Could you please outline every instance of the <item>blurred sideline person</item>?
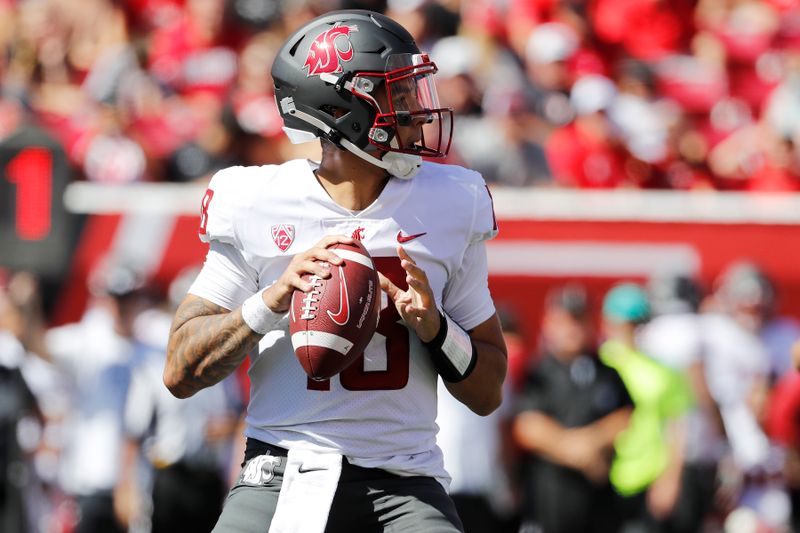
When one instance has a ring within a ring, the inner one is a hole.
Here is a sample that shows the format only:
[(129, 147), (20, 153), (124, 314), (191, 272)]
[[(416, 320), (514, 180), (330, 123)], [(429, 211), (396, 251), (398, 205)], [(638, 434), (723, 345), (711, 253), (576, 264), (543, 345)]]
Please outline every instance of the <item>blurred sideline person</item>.
[(634, 403), (634, 408), (628, 428), (620, 434), (615, 443), (616, 454), (611, 467), (610, 478), (617, 492), (621, 495), (620, 504), (624, 520), (622, 531), (669, 531), (668, 519), (678, 502), (685, 454), (686, 430), (686, 415), (692, 406), (693, 400), (690, 388), (684, 377), (641, 352), (637, 342), (637, 334), (641, 325), (650, 318), (650, 308), (646, 293), (640, 286), (632, 283), (622, 283), (613, 287), (605, 296), (602, 309), (604, 334), (607, 340), (601, 345), (599, 351), (601, 360), (618, 371)]
[[(146, 307), (145, 279), (137, 270), (113, 258), (106, 258), (91, 274), (89, 280), (93, 301), (79, 322), (34, 333), (33, 351), (55, 365), (69, 382), (70, 407), (62, 426), (67, 430), (59, 470), (59, 481), (63, 490), (77, 502), (77, 518), (76, 533), (124, 531), (115, 514), (112, 494), (119, 480), (124, 440), (124, 409), (133, 368), (149, 350), (134, 337), (133, 326), (140, 311)], [(37, 323), (41, 329), (44, 321), (40, 319)]]
[(30, 475), (26, 454), (18, 439), (20, 424), (29, 416), (36, 413), (36, 401), (21, 373), (20, 366), (25, 355), (22, 346), (8, 333), (0, 329), (0, 472), (3, 476), (0, 482), (0, 530), (12, 533), (23, 533), (32, 529), (29, 523), (28, 503), (25, 496), (26, 477)]
[[(180, 531), (211, 531), (219, 515), (228, 486), (227, 471), (234, 433), (243, 409), (235, 374), (225, 379), (220, 386), (205, 389), (185, 401), (175, 398), (163, 385), (163, 370), (172, 313), (185, 295), (198, 270), (191, 269), (173, 281), (169, 291), (169, 310), (152, 308), (140, 316), (138, 327), (148, 332), (148, 341), (155, 345), (134, 370), (126, 404), (125, 425), (129, 438), (123, 465), (123, 481), (115, 495), (118, 512), (130, 522), (149, 520), (152, 533)], [(153, 472), (142, 471), (139, 459), (144, 459)], [(140, 493), (146, 501), (137, 501)]]
[(39, 413), (38, 403), (25, 377), (23, 369), (28, 355), (20, 340), (24, 335), (18, 309), (6, 286), (5, 273), (0, 269), (0, 475), (0, 531), (11, 533), (23, 533), (40, 530), (25, 487), (34, 484), (33, 466), (29, 451), (21, 440), (23, 425), (38, 417)]
[(719, 310), (734, 318), (741, 326), (759, 337), (769, 355), (769, 382), (774, 383), (792, 368), (791, 353), (792, 344), (800, 338), (800, 324), (796, 319), (778, 314), (778, 295), (774, 285), (764, 271), (755, 263), (748, 261), (736, 261), (726, 267), (716, 281), (715, 303)]
[[(27, 527), (23, 530), (31, 532), (74, 529), (77, 515), (75, 503), (64, 494), (61, 485), (60, 463), (70, 430), (72, 396), (68, 377), (56, 366), (36, 355), (33, 351), (42, 343), (44, 328), (41, 288), (38, 279), (31, 272), (19, 271), (9, 275), (7, 286), (0, 288), (0, 355), (7, 367), (17, 369), (24, 380), (25, 389), (34, 395), (35, 411), (25, 407), (14, 416), (20, 416), (15, 436), (17, 443), (24, 453), (24, 461), (16, 464), (9, 473), (8, 481), (22, 488), (23, 506), (12, 498), (9, 504), (13, 506), (12, 515), (19, 517), (22, 511), (27, 512)], [(1, 531), (14, 531), (14, 527), (6, 521)], [(2, 387), (8, 394), (18, 383), (11, 387)], [(27, 395), (21, 387), (18, 392)], [(30, 405), (26, 399), (22, 405)]]
[(744, 283), (728, 284), (733, 279), (724, 274), (715, 284), (715, 291), (703, 304), (702, 324), (706, 356), (706, 373), (709, 389), (720, 409), (729, 448), (727, 455), (720, 461), (718, 478), (722, 482), (717, 497), (726, 504), (725, 511), (733, 511), (731, 521), (745, 516), (764, 527), (783, 528), (789, 524), (791, 509), (784, 477), (785, 460), (783, 450), (769, 439), (765, 431), (767, 403), (770, 388), (771, 362), (769, 351), (760, 337), (756, 326), (760, 313), (754, 314), (751, 305), (763, 287), (748, 271), (746, 276), (736, 278)]
[[(451, 111), (439, 106), (433, 78), (436, 69), (405, 29), (387, 17), (369, 11), (339, 11), (320, 16), (293, 33), (279, 51), (272, 68), (276, 96), (288, 135), (297, 143), (322, 138), (322, 161), (294, 160), (278, 166), (228, 168), (214, 175), (204, 198), (200, 237), (211, 245), (203, 269), (175, 314), (164, 374), (165, 383), (174, 395), (186, 398), (230, 375), (251, 352), (251, 391), (245, 432), (248, 439), (243, 473), (230, 492), (215, 531), (303, 531), (463, 531), (447, 488), (449, 480), (435, 436), (437, 380), (442, 377), (449, 392), (478, 415), (488, 415), (501, 405), (507, 353), (489, 289), (485, 241), (497, 234), (491, 200), (481, 175), (465, 168), (424, 162), (421, 156), (442, 157), (448, 151)], [(312, 292), (306, 273), (326, 279), (343, 260), (327, 246), (352, 242), (355, 237), (371, 252), (385, 298), (377, 331), (362, 358), (328, 382), (310, 382), (295, 357), (288, 333), (287, 313), (293, 291)]]
[(576, 285), (569, 285), (552, 291), (547, 297), (542, 325), (543, 357), (526, 381), (520, 394), (518, 412), (513, 427), (513, 434), (518, 445), (526, 452), (525, 471), (522, 478), (523, 490), (523, 515), (528, 527), (539, 527), (544, 533), (617, 532), (620, 525), (615, 504), (615, 494), (609, 482), (609, 469), (613, 455), (614, 441), (627, 425), (631, 413), (632, 403), (623, 382), (615, 370), (599, 361), (591, 346), (591, 332), (588, 303), (584, 289)]
[(680, 492), (674, 510), (666, 520), (670, 531), (690, 533), (701, 530), (705, 521), (713, 514), (718, 464), (726, 449), (725, 433), (719, 409), (709, 389), (706, 376), (707, 347), (704, 339), (705, 331), (698, 311), (703, 295), (699, 285), (691, 276), (669, 272), (662, 272), (652, 276), (647, 285), (653, 317), (640, 330), (638, 339), (642, 352), (685, 376), (691, 386), (696, 403), (694, 408), (687, 416), (685, 461)]

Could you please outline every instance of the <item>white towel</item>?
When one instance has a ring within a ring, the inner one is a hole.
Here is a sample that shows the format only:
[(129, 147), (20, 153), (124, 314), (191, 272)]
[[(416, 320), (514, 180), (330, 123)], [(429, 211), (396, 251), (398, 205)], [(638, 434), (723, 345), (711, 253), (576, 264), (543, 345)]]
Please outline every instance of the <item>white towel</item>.
[(324, 533), (331, 505), (339, 480), (342, 466), (342, 455), (333, 453), (320, 453), (307, 450), (289, 450), (288, 457), (276, 510), (268, 533)]

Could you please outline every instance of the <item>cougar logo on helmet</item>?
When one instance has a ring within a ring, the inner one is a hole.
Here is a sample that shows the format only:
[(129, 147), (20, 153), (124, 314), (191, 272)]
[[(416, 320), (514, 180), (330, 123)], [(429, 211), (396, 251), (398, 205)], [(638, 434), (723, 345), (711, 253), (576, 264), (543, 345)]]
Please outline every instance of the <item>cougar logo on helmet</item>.
[(344, 71), (341, 62), (348, 62), (353, 58), (354, 52), (352, 44), (349, 37), (350, 33), (358, 31), (357, 26), (338, 25), (338, 23), (315, 38), (310, 47), (303, 68), (308, 68), (308, 77), (325, 73), (336, 73)]

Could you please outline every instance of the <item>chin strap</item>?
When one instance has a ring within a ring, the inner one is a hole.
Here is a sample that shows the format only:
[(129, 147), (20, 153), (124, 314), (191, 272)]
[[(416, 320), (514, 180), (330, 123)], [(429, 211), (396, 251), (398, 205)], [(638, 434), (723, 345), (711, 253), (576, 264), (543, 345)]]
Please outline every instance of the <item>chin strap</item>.
[[(410, 179), (414, 177), (421, 167), (423, 159), (419, 155), (394, 152), (385, 152), (382, 159), (371, 155), (345, 138), (339, 138), (339, 144), (353, 154), (366, 161), (385, 170), (393, 176), (403, 179)], [(283, 111), (317, 128), (328, 136), (335, 132), (332, 128), (320, 120), (304, 112), (297, 109), (291, 97), (286, 97), (279, 102)], [(299, 140), (305, 142), (312, 139), (306, 136), (289, 135), (291, 141)], [(300, 130), (291, 130), (292, 133)]]
[(402, 179), (412, 179), (418, 172), (422, 164), (422, 157), (417, 155), (394, 152), (385, 152), (382, 158), (378, 158), (371, 155), (358, 147), (346, 139), (340, 139), (340, 144), (346, 149), (355, 155), (372, 164), (384, 169), (392, 175)]

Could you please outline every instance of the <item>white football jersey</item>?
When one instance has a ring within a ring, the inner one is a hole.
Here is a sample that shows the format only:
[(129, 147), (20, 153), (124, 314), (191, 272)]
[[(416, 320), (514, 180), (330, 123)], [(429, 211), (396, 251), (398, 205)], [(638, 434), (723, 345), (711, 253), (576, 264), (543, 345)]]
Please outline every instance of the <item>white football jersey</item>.
[[(438, 304), (467, 331), (491, 317), (495, 311), (488, 289), (485, 244), (497, 231), (490, 195), (480, 174), (460, 167), (426, 162), (414, 180), (391, 179), (373, 204), (357, 213), (335, 204), (314, 176), (315, 163), (299, 159), (278, 166), (234, 167), (218, 172), (211, 181), (203, 203), (200, 238), (212, 245), (204, 268), (190, 292), (230, 309), (238, 307), (246, 297), (278, 280), (294, 254), (305, 251), (329, 234), (354, 235), (367, 247), (379, 270), (401, 288), (408, 288), (396, 249), (400, 243), (426, 272)], [(397, 312), (382, 293), (382, 309), (376, 333), (360, 359), (335, 378), (322, 383), (310, 381), (294, 355), (287, 324), (263, 337), (250, 365), (251, 397), (248, 410), (246, 436), (284, 447), (340, 452), (356, 465), (383, 468), (403, 475), (432, 475), (444, 483), (448, 480), (436, 442), (437, 375), (428, 353), (415, 334), (403, 324)]]

